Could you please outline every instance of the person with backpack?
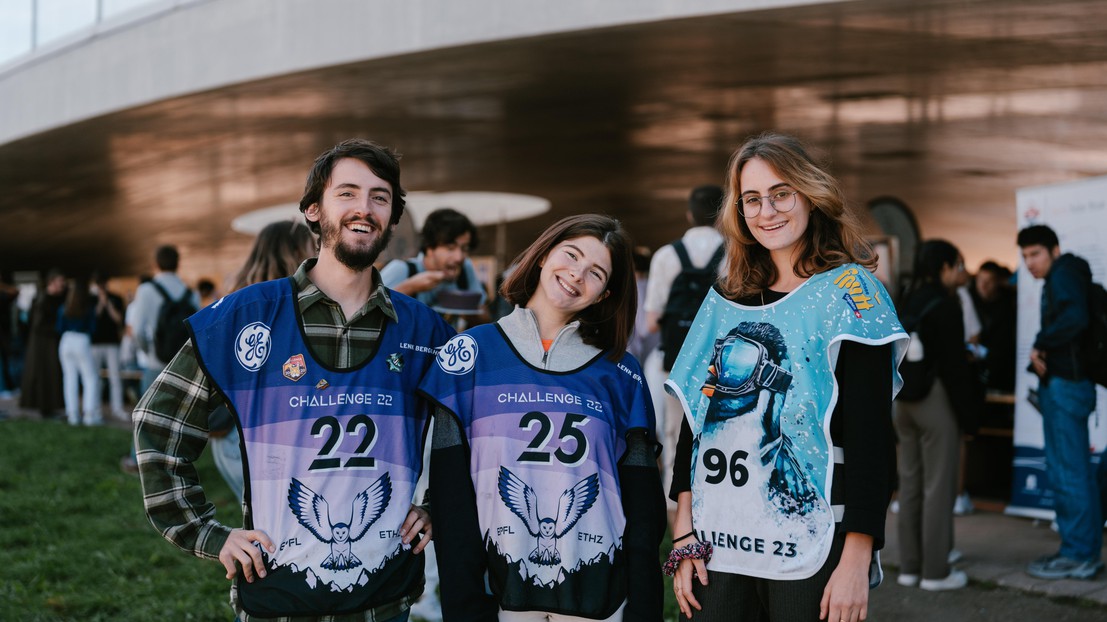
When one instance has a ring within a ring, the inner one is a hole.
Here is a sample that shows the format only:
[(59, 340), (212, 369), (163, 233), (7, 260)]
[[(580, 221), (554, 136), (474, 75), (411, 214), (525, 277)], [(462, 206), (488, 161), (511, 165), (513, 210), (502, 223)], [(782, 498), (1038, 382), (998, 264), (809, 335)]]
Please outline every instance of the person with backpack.
[(1044, 579), (1093, 579), (1104, 567), (1101, 557), (1103, 526), (1095, 470), (1089, 459), (1089, 439), (1088, 420), (1096, 405), (1096, 383), (1091, 379), (1082, 344), (1089, 340), (1089, 295), (1093, 288), (1090, 266), (1086, 260), (1070, 253), (1062, 254), (1056, 233), (1046, 225), (1032, 225), (1019, 231), (1017, 241), (1027, 269), (1035, 279), (1044, 279), (1041, 297), (1041, 323), (1030, 353), (1030, 371), (1039, 377), (1038, 397), (1043, 427), (1043, 445), (1061, 545), (1057, 553), (1031, 562), (1026, 569), (1029, 575)]
[[(643, 305), (645, 310), (646, 331), (660, 334), (659, 346), (642, 361), (656, 414), (657, 436), (662, 445), (661, 466), (664, 489), (668, 490), (671, 481), (675, 447), (684, 411), (678, 401), (664, 391), (664, 383), (700, 305), (717, 278), (717, 271), (723, 252), (722, 236), (714, 227), (724, 190), (716, 185), (702, 185), (695, 188), (689, 196), (687, 219), (692, 226), (677, 240), (658, 249), (651, 260)], [(675, 503), (669, 501), (670, 513), (675, 510)]]
[(451, 208), (441, 208), (427, 215), (421, 233), (421, 246), (419, 254), (415, 258), (393, 260), (381, 269), (381, 276), (386, 286), (410, 296), (445, 314), (449, 304), (443, 304), (448, 297), (453, 302), (463, 298), (472, 310), (481, 309), (486, 299), (486, 293), (483, 285), (477, 276), (469, 255), (478, 245), (478, 230), (465, 215)]
[(145, 393), (173, 356), (189, 337), (184, 321), (199, 309), (199, 296), (187, 286), (177, 274), (180, 256), (175, 246), (163, 245), (156, 249), (154, 258), (157, 271), (150, 281), (142, 284), (136, 290), (132, 312), (128, 314), (127, 321), (138, 346), (147, 356), (147, 365), (143, 371), (140, 392)]
[(932, 591), (959, 589), (968, 584), (967, 574), (950, 566), (949, 557), (953, 543), (953, 510), (958, 491), (961, 434), (975, 434), (985, 392), (970, 364), (965, 346), (962, 309), (957, 291), (966, 272), (960, 251), (946, 240), (927, 240), (917, 247), (912, 283), (900, 304), (900, 319), (913, 340), (899, 369), (905, 382), (895, 402), (893, 420), (899, 441), (898, 461), (900, 510), (897, 525), (900, 547), (900, 585)]

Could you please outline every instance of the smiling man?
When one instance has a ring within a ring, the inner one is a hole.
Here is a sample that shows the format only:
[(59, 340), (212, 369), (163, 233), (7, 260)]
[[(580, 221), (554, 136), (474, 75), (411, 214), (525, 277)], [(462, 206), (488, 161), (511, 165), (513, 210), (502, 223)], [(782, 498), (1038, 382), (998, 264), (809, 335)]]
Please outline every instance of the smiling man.
[[(231, 586), (231, 605), (242, 622), (254, 619), (402, 622), (423, 588), (423, 551), (431, 532), (427, 511), (411, 503), (422, 463), (422, 436), (428, 414), (425, 404), (413, 397), (417, 383), (453, 330), (423, 304), (386, 288), (373, 265), (405, 208), (397, 158), (391, 150), (362, 139), (347, 140), (316, 158), (299, 205), (311, 229), (321, 237), (319, 256), (304, 262), (292, 277), (253, 285), (221, 299), (188, 319), (190, 338), (141, 400), (134, 413), (135, 437), (147, 516), (163, 536), (188, 553), (222, 562)], [(226, 403), (241, 431), (245, 489), (243, 528), (233, 529), (215, 520), (215, 508), (206, 498), (194, 465), (206, 445), (208, 412)]]

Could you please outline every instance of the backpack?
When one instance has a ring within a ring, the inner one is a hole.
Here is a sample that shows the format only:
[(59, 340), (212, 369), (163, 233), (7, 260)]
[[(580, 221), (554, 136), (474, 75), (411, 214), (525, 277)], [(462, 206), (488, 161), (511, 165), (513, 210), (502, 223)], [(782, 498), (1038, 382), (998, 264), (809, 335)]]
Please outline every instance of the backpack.
[(912, 402), (920, 401), (926, 398), (932, 388), (936, 375), (933, 365), (926, 360), (924, 344), (918, 331), (925, 316), (942, 302), (942, 298), (934, 298), (925, 305), (917, 315), (906, 314), (900, 317), (901, 323), (904, 329), (910, 336), (910, 340), (907, 352), (898, 369), (903, 381), (902, 387), (896, 398), (901, 401)]
[(1089, 308), (1089, 325), (1084, 342), (1083, 360), (1088, 377), (1101, 386), (1107, 387), (1107, 291), (1101, 284), (1092, 282), (1088, 290)]
[(717, 269), (723, 257), (724, 249), (722, 243), (707, 264), (698, 268), (693, 265), (682, 240), (671, 243), (681, 263), (681, 270), (673, 281), (664, 310), (659, 320), (660, 334), (660, 348), (663, 353), (663, 366), (666, 371), (671, 371), (673, 365), (703, 301), (717, 279)]
[(189, 335), (185, 320), (198, 311), (192, 300), (192, 291), (186, 288), (179, 300), (172, 299), (167, 291), (159, 284), (152, 280), (150, 282), (163, 298), (163, 303), (159, 310), (153, 338), (154, 352), (158, 359), (163, 362), (167, 362), (172, 359), (189, 338)]

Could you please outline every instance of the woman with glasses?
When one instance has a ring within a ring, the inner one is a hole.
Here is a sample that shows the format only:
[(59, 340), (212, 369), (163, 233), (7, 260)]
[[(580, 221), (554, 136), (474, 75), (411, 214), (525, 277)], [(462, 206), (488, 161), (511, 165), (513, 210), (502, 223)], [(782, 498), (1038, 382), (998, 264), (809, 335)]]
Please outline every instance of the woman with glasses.
[(495, 323), (478, 326), (460, 334), (444, 345), (420, 389), (437, 405), (432, 446), (430, 489), (444, 619), (520, 621), (595, 619), (661, 620), (662, 598), (657, 552), (665, 527), (665, 509), (656, 458), (652, 404), (638, 361), (625, 351), (635, 318), (637, 297), (630, 240), (617, 220), (597, 215), (579, 215), (558, 221), (521, 254), (499, 291), (516, 309)]
[(727, 247), (724, 268), (716, 287), (706, 298), (671, 373), (666, 388), (682, 402), (686, 415), (678, 447), (671, 495), (677, 502), (673, 551), (665, 570), (675, 572), (674, 589), (681, 612), (696, 619), (855, 622), (866, 618), (869, 585), (880, 581), (877, 551), (883, 546), (885, 513), (894, 481), (894, 442), (890, 404), (900, 382), (896, 368), (908, 341), (886, 290), (870, 273), (877, 262), (855, 218), (845, 207), (840, 187), (795, 138), (767, 133), (748, 141), (730, 159), (723, 207), (717, 222)]
[(965, 274), (963, 259), (958, 249), (946, 240), (928, 240), (917, 247), (912, 284), (900, 304), (905, 325), (911, 329), (913, 337), (911, 350), (903, 367), (906, 384), (897, 401), (893, 420), (899, 441), (899, 516), (897, 525), (900, 547), (900, 573), (896, 581), (901, 585), (933, 591), (958, 589), (968, 584), (965, 572), (951, 568), (949, 563), (953, 542), (953, 509), (958, 490), (961, 434), (975, 434), (979, 409), (983, 406), (983, 390), (968, 360), (964, 340), (963, 315), (957, 290)]

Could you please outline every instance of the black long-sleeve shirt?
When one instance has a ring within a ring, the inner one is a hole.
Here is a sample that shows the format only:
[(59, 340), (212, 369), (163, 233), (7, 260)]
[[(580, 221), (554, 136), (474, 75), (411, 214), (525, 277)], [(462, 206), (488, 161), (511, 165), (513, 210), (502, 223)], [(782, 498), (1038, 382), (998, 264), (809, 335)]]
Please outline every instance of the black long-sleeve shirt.
[(919, 323), (918, 332), (924, 346), (926, 359), (948, 395), (951, 409), (962, 431), (972, 435), (978, 430), (979, 414), (983, 404), (984, 390), (975, 371), (969, 363), (964, 341), (963, 313), (958, 297), (937, 284), (926, 284), (911, 293), (904, 302), (904, 314), (918, 314), (933, 301), (938, 301), (931, 311), (923, 315)]

